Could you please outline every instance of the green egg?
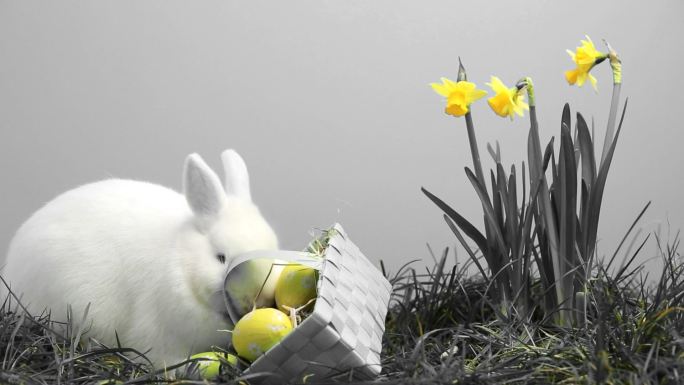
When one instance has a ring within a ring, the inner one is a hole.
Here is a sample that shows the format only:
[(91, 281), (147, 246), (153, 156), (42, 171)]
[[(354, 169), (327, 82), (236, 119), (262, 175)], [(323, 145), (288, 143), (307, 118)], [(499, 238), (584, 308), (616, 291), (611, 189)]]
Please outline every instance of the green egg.
[(197, 359), (196, 364), (200, 375), (203, 379), (212, 380), (218, 376), (220, 372), (220, 366), (222, 363), (221, 358), (232, 366), (236, 366), (238, 361), (236, 356), (227, 353), (205, 352), (196, 354), (190, 357), (192, 359)]

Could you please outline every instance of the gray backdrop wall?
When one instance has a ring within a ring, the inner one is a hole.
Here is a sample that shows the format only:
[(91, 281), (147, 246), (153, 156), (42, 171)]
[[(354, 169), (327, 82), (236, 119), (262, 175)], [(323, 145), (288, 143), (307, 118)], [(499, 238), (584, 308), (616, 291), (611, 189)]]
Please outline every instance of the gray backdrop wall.
[[(673, 232), (684, 226), (682, 124), (684, 7), (682, 1), (573, 1), (475, 2), (449, 1), (186, 1), (0, 1), (0, 246), (5, 248), (17, 226), (35, 210), (62, 191), (86, 182), (111, 177), (143, 179), (180, 189), (182, 162), (187, 153), (198, 152), (218, 170), (220, 150), (234, 147), (245, 157), (251, 173), (255, 200), (277, 231), (284, 248), (301, 249), (309, 239), (308, 230), (340, 221), (369, 258), (385, 260), (394, 271), (405, 261), (418, 258), (431, 261), (425, 243), (438, 250), (456, 243), (437, 210), (418, 190), (426, 186), (480, 226), (482, 221), (476, 197), (462, 170), (471, 163), (463, 121), (443, 115), (443, 100), (427, 85), (443, 76), (456, 78), (458, 55), (464, 59), (470, 79), (483, 88), (493, 73), (509, 84), (527, 74), (535, 79), (543, 141), (558, 133), (563, 102), (595, 119), (598, 134), (604, 132), (611, 87), (609, 66), (598, 67), (599, 91), (567, 86), (562, 73), (573, 66), (564, 49), (574, 49), (586, 33), (598, 44), (605, 37), (620, 51), (624, 64), (623, 95), (631, 97), (625, 125), (609, 179), (601, 223), (599, 252), (610, 253), (646, 201), (654, 201), (642, 223), (645, 232), (671, 227)], [(472, 107), (481, 146), (499, 138), (505, 161), (519, 163), (524, 159), (528, 119), (505, 120), (494, 116), (483, 101)], [(485, 152), (486, 167), (493, 166)]]

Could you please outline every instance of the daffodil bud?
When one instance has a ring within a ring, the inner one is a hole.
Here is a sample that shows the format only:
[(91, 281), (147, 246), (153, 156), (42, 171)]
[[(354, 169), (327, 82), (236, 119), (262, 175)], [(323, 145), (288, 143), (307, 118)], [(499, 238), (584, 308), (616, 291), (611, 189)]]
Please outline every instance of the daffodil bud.
[(467, 78), (466, 71), (461, 61), (460, 56), (459, 59), (459, 66), (457, 78), (457, 81), (467, 81)]

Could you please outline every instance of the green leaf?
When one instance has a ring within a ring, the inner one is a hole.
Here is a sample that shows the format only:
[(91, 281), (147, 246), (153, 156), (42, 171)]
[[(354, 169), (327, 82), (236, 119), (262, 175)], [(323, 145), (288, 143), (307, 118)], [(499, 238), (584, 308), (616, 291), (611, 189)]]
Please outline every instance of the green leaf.
[[(504, 231), (505, 227), (504, 222), (504, 216), (502, 204), (503, 197), (505, 193), (505, 183), (502, 191), (501, 181), (497, 181), (492, 170), (490, 170), (490, 175), (492, 186), (492, 199), (494, 212), (496, 221), (496, 225), (502, 234), (504, 240), (504, 244), (506, 244), (506, 239)], [(502, 249), (502, 254), (506, 254), (506, 249)]]
[(462, 229), (465, 234), (473, 240), (484, 255), (487, 255), (487, 241), (480, 231), (479, 231), (467, 220), (459, 214), (447, 204), (424, 188), (422, 186), (421, 191), (432, 201)]
[(590, 191), (596, 180), (596, 163), (594, 147), (592, 138), (585, 120), (582, 115), (578, 113), (577, 118), (578, 140), (581, 154), (582, 172), (580, 207), (580, 221), (578, 235), (581, 255), (585, 260), (589, 260), (588, 249), (588, 231), (589, 215), (591, 211), (588, 205), (589, 203)]
[[(562, 270), (562, 274), (567, 274), (578, 266), (578, 262), (575, 251), (576, 233), (576, 203), (577, 179), (575, 161), (574, 148), (569, 127), (563, 124), (561, 131), (561, 144), (560, 149), (559, 172), (560, 217), (559, 221), (560, 229), (560, 251), (566, 267)], [(574, 273), (567, 276), (564, 280), (566, 293), (574, 293), (572, 286)]]
[(563, 108), (562, 116), (561, 127), (564, 125), (568, 127), (571, 127), (571, 113), (569, 103), (565, 103), (564, 107)]
[(581, 255), (585, 260), (589, 258), (587, 245), (588, 239), (587, 235), (588, 233), (589, 209), (588, 202), (590, 195), (584, 180), (582, 180), (581, 194), (580, 211), (580, 216), (579, 229), (577, 233), (580, 240), (580, 251)]
[[(518, 237), (519, 227), (517, 200), (516, 170), (514, 164), (511, 167), (511, 172), (508, 183), (508, 196), (506, 208), (506, 213), (509, 224), (509, 236), (511, 248), (514, 254), (518, 250), (518, 246), (521, 241)], [(513, 257), (520, 257), (516, 253)]]
[(587, 234), (588, 255), (592, 255), (594, 250), (597, 237), (598, 226), (603, 194), (608, 173), (616, 147), (617, 141), (621, 132), (628, 100), (626, 98), (618, 127), (605, 158), (601, 166), (594, 186), (591, 190), (589, 200), (589, 214)]
[(590, 190), (596, 178), (596, 163), (593, 143), (585, 120), (579, 112), (577, 115), (577, 123), (579, 147), (580, 148), (582, 163), (582, 178), (587, 185), (588, 190)]
[(449, 227), (455, 235), (468, 254), (471, 259), (487, 282), (489, 285), (489, 277), (488, 277), (475, 254), (470, 247), (466, 242), (464, 238), (452, 220), (448, 215), (444, 214), (443, 217)]
[(553, 152), (554, 138), (552, 137), (545, 150), (543, 161), (543, 165), (542, 170), (543, 168), (544, 172), (547, 170), (549, 164), (549, 160), (553, 157)]
[[(488, 199), (488, 195), (471, 170), (467, 166), (465, 170), (468, 177), (475, 189), (482, 203), (485, 214), (485, 219), (490, 223), (490, 227), (493, 233), (494, 238), (499, 251), (502, 252), (506, 250), (505, 244), (500, 229), (497, 225), (494, 209)], [(498, 266), (504, 265), (502, 264)]]
[[(558, 247), (557, 230), (551, 205), (549, 192), (546, 182), (545, 176), (542, 170), (542, 164), (541, 147), (538, 130), (538, 123), (536, 117), (536, 108), (530, 105), (530, 119), (531, 125), (528, 137), (528, 155), (531, 185), (535, 189), (538, 183), (541, 184), (541, 188), (538, 200), (538, 214), (535, 218), (538, 225), (536, 233), (539, 243), (541, 255), (541, 259), (544, 265), (540, 265), (540, 274), (548, 276), (561, 277), (560, 270), (560, 259)], [(557, 303), (562, 303), (566, 295), (563, 291), (562, 285), (554, 285)], [(553, 270), (549, 270), (549, 264), (552, 264)]]
[(522, 186), (523, 192), (521, 196), (521, 206), (523, 209), (525, 205), (526, 193), (526, 178), (525, 163), (523, 160), (521, 169), (522, 177)]
[[(541, 184), (538, 184), (530, 199), (530, 206), (527, 211), (523, 220), (522, 219), (523, 226), (522, 231), (522, 235), (521, 239), (525, 240), (529, 238), (530, 230), (531, 232), (532, 221), (536, 207), (536, 203), (537, 197), (541, 189)], [(525, 245), (521, 243), (519, 246), (521, 248)], [(519, 250), (519, 255), (521, 252)]]
[(501, 155), (499, 143), (500, 142), (496, 141), (496, 150), (493, 149), (490, 143), (487, 143), (487, 149), (490, 155), (495, 162), (496, 163), (501, 163)]

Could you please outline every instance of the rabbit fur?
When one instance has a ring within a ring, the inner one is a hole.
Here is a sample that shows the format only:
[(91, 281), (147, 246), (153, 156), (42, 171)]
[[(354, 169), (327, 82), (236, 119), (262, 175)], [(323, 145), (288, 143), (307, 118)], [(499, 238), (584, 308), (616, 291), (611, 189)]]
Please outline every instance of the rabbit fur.
[[(69, 306), (77, 327), (89, 303), (88, 317), (84, 328), (87, 336), (111, 347), (116, 346), (115, 330), (122, 345), (142, 351), (156, 367), (175, 364), (187, 358), (189, 354), (210, 350), (212, 345), (227, 346), (230, 334), (218, 330), (233, 328), (226, 315), (222, 294), (226, 268), (232, 256), (251, 250), (278, 248), (277, 236), (251, 200), (248, 171), (243, 160), (234, 150), (225, 150), (221, 156), (226, 175), (224, 190), (218, 177), (197, 153), (186, 157), (183, 173), (183, 194), (162, 186), (146, 182), (120, 179), (111, 179), (84, 185), (61, 194), (36, 212), (20, 227), (10, 244), (5, 265), (0, 273), (30, 313), (39, 314), (47, 309), (55, 320), (64, 320)], [(223, 263), (219, 254), (226, 256)]]

